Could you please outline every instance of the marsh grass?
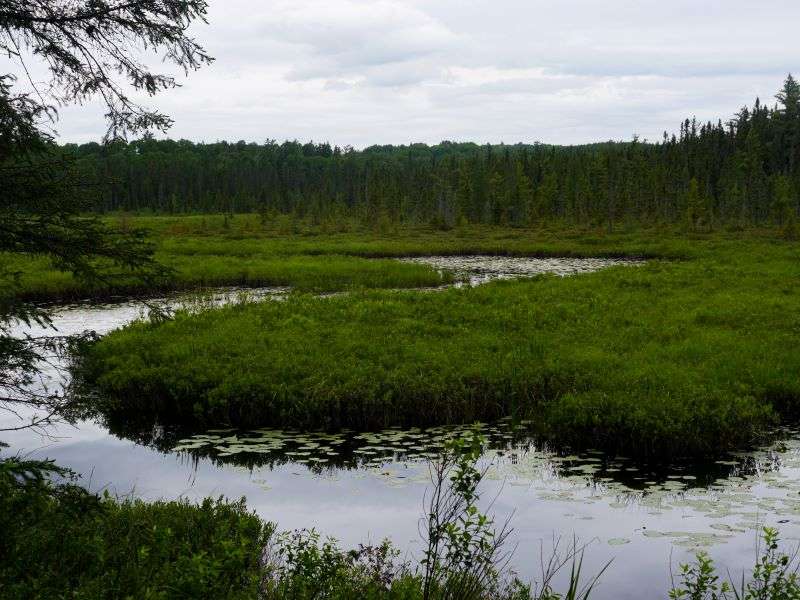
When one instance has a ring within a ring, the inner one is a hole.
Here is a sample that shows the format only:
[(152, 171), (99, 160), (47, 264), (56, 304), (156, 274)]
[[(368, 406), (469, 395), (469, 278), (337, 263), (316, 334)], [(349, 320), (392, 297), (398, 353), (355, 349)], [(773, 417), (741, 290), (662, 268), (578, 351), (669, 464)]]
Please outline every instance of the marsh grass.
[(168, 277), (149, 282), (138, 281), (124, 275), (113, 278), (113, 283), (91, 286), (77, 280), (70, 274), (55, 270), (46, 260), (6, 255), (0, 259), (7, 269), (21, 273), (18, 296), (27, 299), (49, 301), (66, 301), (79, 298), (103, 298), (122, 295), (149, 294), (157, 292), (226, 286), (288, 286), (300, 291), (327, 292), (361, 288), (414, 288), (439, 286), (453, 281), (452, 277), (424, 265), (404, 263), (392, 260), (375, 260), (357, 257), (332, 255), (320, 256), (241, 256), (234, 254), (176, 254), (158, 253), (157, 259), (172, 271)]
[[(105, 221), (122, 229), (144, 228), (150, 231), (158, 261), (173, 270), (166, 276), (142, 283), (117, 272), (111, 283), (92, 286), (56, 269), (47, 259), (11, 254), (0, 254), (0, 267), (20, 274), (19, 287), (12, 292), (18, 297), (32, 300), (65, 301), (88, 297), (103, 298), (114, 295), (158, 293), (169, 290), (228, 285), (259, 286), (290, 286), (298, 290), (324, 292), (355, 288), (395, 288), (428, 287), (450, 282), (450, 277), (423, 265), (399, 264), (394, 261), (371, 261), (363, 260), (405, 256), (471, 254), (534, 256), (615, 257), (656, 257), (680, 259), (697, 255), (696, 239), (707, 240), (710, 236), (694, 234), (690, 237), (678, 230), (657, 228), (609, 234), (603, 229), (589, 229), (552, 226), (533, 229), (483, 226), (464, 226), (445, 232), (426, 226), (393, 227), (390, 232), (368, 228), (344, 221), (340, 227), (328, 228), (298, 219), (290, 229), (275, 223), (263, 224), (256, 215), (240, 215), (230, 218), (220, 215), (165, 217), (116, 215), (107, 217)], [(752, 232), (747, 237), (763, 238), (775, 234)], [(714, 239), (728, 239), (738, 234), (715, 234)]]
[(435, 293), (362, 291), (336, 297), (293, 295), (286, 301), (224, 308), (198, 315), (177, 314), (173, 321), (155, 325), (141, 322), (106, 336), (84, 356), (82, 376), (101, 393), (96, 408), (108, 413), (148, 415), (199, 426), (219, 425), (373, 429), (394, 425), (416, 426), (489, 420), (510, 414), (534, 417), (541, 434), (566, 444), (596, 447), (654, 460), (692, 455), (708, 457), (753, 441), (781, 418), (796, 417), (800, 390), (800, 251), (794, 243), (743, 233), (734, 240), (722, 235), (689, 241), (685, 260), (652, 260), (637, 268), (619, 267), (573, 277), (546, 276)]

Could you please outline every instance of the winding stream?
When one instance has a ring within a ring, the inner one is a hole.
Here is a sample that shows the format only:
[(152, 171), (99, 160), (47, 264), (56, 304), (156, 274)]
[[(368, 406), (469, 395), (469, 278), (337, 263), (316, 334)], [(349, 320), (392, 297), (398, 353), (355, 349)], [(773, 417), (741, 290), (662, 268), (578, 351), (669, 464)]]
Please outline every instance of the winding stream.
[[(735, 454), (708, 465), (678, 465), (656, 472), (641, 469), (627, 459), (590, 451), (575, 456), (542, 445), (528, 434), (526, 424), (507, 420), (481, 426), (489, 441), (483, 459), (489, 467), (483, 498), (496, 498), (493, 508), (499, 521), (513, 514), (514, 542), (518, 544), (512, 567), (525, 579), (537, 578), (541, 545), (549, 549), (555, 536), (589, 543), (584, 568), (593, 573), (612, 557), (614, 561), (597, 588), (596, 598), (665, 597), (669, 584), (669, 564), (688, 560), (698, 548), (707, 549), (721, 567), (735, 573), (752, 565), (759, 525), (776, 525), (789, 545), (800, 539), (800, 432), (786, 429), (774, 445)], [(85, 421), (53, 426), (45, 436), (31, 430), (2, 435), (11, 446), (1, 452), (51, 459), (81, 474), (84, 486), (121, 495), (132, 494), (148, 499), (185, 497), (196, 500), (207, 496), (247, 497), (248, 505), (265, 519), (277, 521), (281, 529), (314, 527), (349, 546), (388, 537), (412, 555), (420, 551), (418, 524), (428, 479), (427, 463), (448, 436), (460, 435), (464, 428), (446, 427), (375, 432), (307, 433), (267, 429), (248, 431), (218, 430), (182, 433), (155, 427), (136, 432)], [(411, 259), (456, 272), (472, 283), (549, 272), (565, 275), (617, 264), (603, 259), (518, 259), (479, 257), (430, 257)], [(145, 314), (138, 301), (107, 304), (81, 303), (54, 309), (54, 323), (62, 335), (92, 329), (101, 335)], [(243, 290), (217, 290), (198, 300), (197, 295), (177, 295), (153, 301), (166, 306), (201, 307), (235, 301)], [(246, 291), (249, 298), (280, 297), (286, 289), (269, 288)], [(4, 416), (0, 415), (0, 425), (15, 424)], [(52, 370), (49, 385), (59, 385)]]

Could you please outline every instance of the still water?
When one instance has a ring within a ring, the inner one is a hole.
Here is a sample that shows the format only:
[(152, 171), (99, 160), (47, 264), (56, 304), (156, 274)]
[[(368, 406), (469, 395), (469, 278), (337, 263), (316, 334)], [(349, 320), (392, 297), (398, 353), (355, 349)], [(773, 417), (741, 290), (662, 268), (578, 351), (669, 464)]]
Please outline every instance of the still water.
[[(588, 544), (584, 568), (591, 573), (613, 558), (597, 590), (597, 598), (664, 597), (669, 585), (669, 565), (689, 559), (697, 549), (707, 549), (722, 568), (735, 574), (753, 563), (758, 527), (776, 525), (789, 546), (800, 540), (800, 433), (787, 429), (773, 445), (735, 454), (707, 465), (675, 465), (654, 472), (621, 457), (590, 451), (577, 455), (539, 444), (527, 431), (527, 424), (506, 420), (480, 426), (488, 441), (482, 461), (488, 468), (483, 494), (499, 521), (511, 517), (517, 547), (512, 566), (525, 579), (537, 579), (541, 549), (549, 550), (555, 536)], [(177, 432), (154, 426), (138, 432), (86, 421), (74, 425), (58, 424), (43, 434), (26, 430), (1, 436), (11, 446), (2, 453), (51, 458), (80, 474), (82, 483), (93, 490), (152, 499), (185, 497), (193, 500), (208, 496), (247, 497), (248, 505), (265, 519), (276, 521), (281, 529), (315, 528), (348, 546), (389, 538), (414, 557), (420, 553), (418, 526), (428, 482), (428, 463), (448, 437), (463, 434), (465, 428), (447, 427), (369, 432), (314, 433), (280, 430)], [(551, 272), (564, 275), (615, 265), (618, 261), (594, 259), (517, 259), (482, 257), (429, 257), (418, 260), (455, 272), (474, 285), (488, 280)], [(54, 309), (54, 323), (61, 335), (92, 329), (101, 335), (148, 313), (140, 303), (128, 301), (108, 304), (80, 303)], [(282, 298), (287, 289), (215, 290), (202, 296), (174, 296), (150, 301), (156, 305), (200, 309), (242, 298)], [(50, 386), (61, 384), (52, 370)]]

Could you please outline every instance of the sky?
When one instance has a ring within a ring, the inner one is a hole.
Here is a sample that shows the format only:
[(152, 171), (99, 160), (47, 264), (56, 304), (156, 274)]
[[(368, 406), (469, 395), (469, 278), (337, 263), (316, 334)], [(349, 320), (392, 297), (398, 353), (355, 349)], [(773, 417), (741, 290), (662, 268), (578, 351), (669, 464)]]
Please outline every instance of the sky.
[[(788, 71), (800, 74), (800, 2), (793, 0), (368, 0), (210, 0), (208, 23), (192, 27), (192, 33), (217, 60), (211, 65), (180, 80), (183, 86), (144, 101), (175, 118), (169, 137), (198, 141), (291, 139), (321, 141), (361, 148), (372, 144), (453, 141), (575, 144), (633, 137), (657, 140), (665, 130), (675, 132), (683, 118), (726, 119), (757, 96), (771, 103)], [(97, 141), (106, 130), (99, 104), (62, 108), (57, 128), (63, 142)]]

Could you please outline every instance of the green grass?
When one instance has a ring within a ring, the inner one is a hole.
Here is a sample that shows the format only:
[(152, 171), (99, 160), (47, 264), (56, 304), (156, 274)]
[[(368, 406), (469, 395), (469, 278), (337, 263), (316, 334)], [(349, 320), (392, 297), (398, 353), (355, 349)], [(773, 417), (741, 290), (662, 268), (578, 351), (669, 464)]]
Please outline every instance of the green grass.
[(468, 226), (445, 232), (428, 227), (405, 227), (386, 230), (366, 229), (342, 221), (335, 230), (285, 218), (263, 225), (255, 215), (238, 215), (231, 219), (211, 215), (206, 216), (156, 217), (110, 216), (106, 221), (123, 229), (145, 228), (151, 231), (158, 260), (175, 271), (170, 277), (146, 284), (132, 280), (116, 280), (112, 286), (90, 286), (55, 268), (44, 258), (0, 253), (0, 272), (8, 271), (21, 273), (17, 296), (31, 300), (64, 301), (89, 297), (101, 298), (115, 295), (157, 293), (167, 290), (229, 285), (254, 286), (290, 286), (298, 290), (321, 292), (358, 288), (395, 288), (428, 287), (447, 283), (451, 279), (424, 265), (369, 259), (431, 254), (513, 254), (531, 256), (649, 256), (684, 258), (693, 254), (691, 241), (657, 231), (634, 235), (621, 233), (611, 235), (601, 230), (569, 230), (562, 227), (532, 230), (477, 226)]
[(452, 281), (452, 277), (437, 272), (428, 266), (388, 260), (379, 260), (342, 256), (239, 256), (231, 254), (170, 254), (158, 253), (157, 258), (163, 264), (175, 270), (168, 279), (146, 284), (132, 280), (115, 281), (113, 286), (90, 287), (69, 274), (52, 269), (45, 258), (6, 257), (8, 268), (22, 273), (19, 296), (28, 299), (55, 301), (89, 297), (103, 298), (114, 295), (137, 294), (221, 286), (289, 286), (296, 290), (322, 292), (328, 292), (362, 287), (371, 288), (414, 288), (438, 286)]
[(473, 230), (472, 238), (457, 232), (408, 231), (387, 240), (324, 237), (312, 242), (294, 237), (280, 242), (306, 251), (346, 247), (364, 254), (490, 251), (536, 254), (572, 248), (571, 254), (668, 256), (673, 260), (652, 260), (643, 267), (620, 267), (568, 278), (548, 277), (433, 293), (363, 291), (331, 298), (296, 295), (285, 301), (230, 307), (197, 315), (179, 314), (174, 321), (156, 325), (140, 323), (106, 336), (86, 353), (83, 376), (101, 392), (97, 407), (109, 414), (149, 415), (201, 426), (216, 424), (370, 428), (484, 420), (511, 414), (534, 415), (543, 434), (562, 443), (598, 447), (651, 459), (712, 455), (751, 442), (779, 420), (796, 415), (800, 392), (800, 249), (794, 244), (756, 233), (728, 233), (687, 238), (668, 233), (640, 232), (610, 236), (564, 231)]

